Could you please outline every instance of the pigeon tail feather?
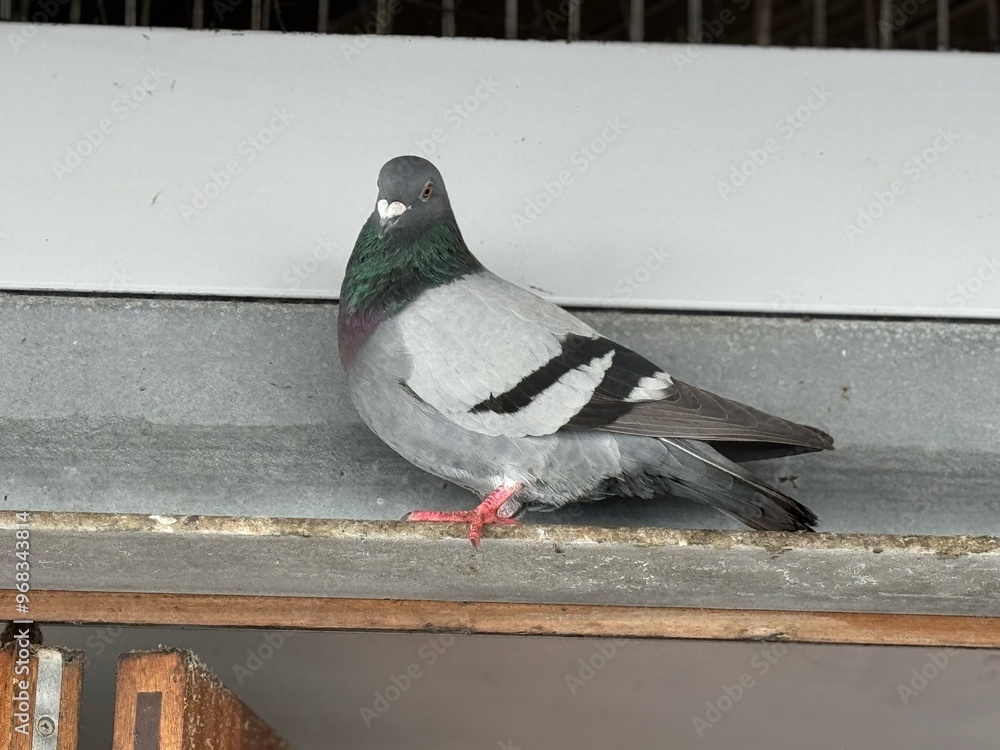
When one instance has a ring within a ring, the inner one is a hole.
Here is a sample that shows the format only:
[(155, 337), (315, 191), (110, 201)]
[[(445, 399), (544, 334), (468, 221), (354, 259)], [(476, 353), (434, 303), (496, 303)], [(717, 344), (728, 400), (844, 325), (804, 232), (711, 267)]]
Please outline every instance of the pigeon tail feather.
[(678, 493), (691, 499), (710, 505), (756, 530), (795, 531), (813, 531), (818, 520), (815, 514), (799, 502), (764, 483), (705, 443), (678, 439), (661, 439), (664, 444), (679, 449), (671, 452), (678, 458), (686, 457), (709, 468), (708, 476), (697, 484), (682, 480), (675, 480)]

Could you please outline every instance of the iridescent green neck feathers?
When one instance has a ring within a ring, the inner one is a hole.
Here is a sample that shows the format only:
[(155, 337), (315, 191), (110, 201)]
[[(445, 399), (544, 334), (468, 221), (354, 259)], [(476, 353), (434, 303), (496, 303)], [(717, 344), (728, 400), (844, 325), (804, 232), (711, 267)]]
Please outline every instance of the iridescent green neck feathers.
[(454, 220), (439, 220), (427, 223), (415, 232), (380, 232), (378, 215), (374, 214), (362, 228), (347, 266), (341, 293), (341, 308), (353, 315), (388, 317), (397, 313), (425, 290), (449, 283), (468, 274), (483, 271), (483, 267), (468, 249)]

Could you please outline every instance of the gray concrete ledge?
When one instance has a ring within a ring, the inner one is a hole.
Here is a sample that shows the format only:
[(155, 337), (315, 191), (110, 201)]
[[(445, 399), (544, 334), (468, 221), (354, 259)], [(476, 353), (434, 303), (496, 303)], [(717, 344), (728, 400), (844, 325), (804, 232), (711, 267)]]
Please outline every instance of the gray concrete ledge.
[[(882, 535), (826, 535), (657, 529), (618, 529), (531, 525), (490, 530), (478, 552), (469, 545), (462, 527), (387, 522), (299, 519), (139, 516), (35, 513), (31, 519), (32, 585), (34, 589), (519, 602), (550, 604), (622, 605), (1000, 616), (1000, 540), (992, 538), (897, 537)], [(14, 513), (0, 513), (0, 532), (13, 539)], [(5, 545), (3, 555), (13, 570), (13, 543)]]
[[(471, 508), (474, 498), (413, 468), (376, 439), (359, 420), (345, 394), (335, 341), (336, 308), (334, 304), (0, 295), (0, 496), (6, 509), (157, 514), (396, 519), (414, 508)], [(602, 311), (581, 313), (595, 327), (659, 362), (677, 376), (773, 412), (827, 429), (838, 439), (836, 452), (760, 463), (753, 469), (816, 510), (823, 531), (945, 535), (1000, 534), (1000, 377), (1000, 326), (989, 324), (710, 316)], [(700, 506), (674, 501), (647, 503), (613, 500), (552, 514), (529, 514), (528, 523), (650, 527), (737, 528), (735, 522)]]

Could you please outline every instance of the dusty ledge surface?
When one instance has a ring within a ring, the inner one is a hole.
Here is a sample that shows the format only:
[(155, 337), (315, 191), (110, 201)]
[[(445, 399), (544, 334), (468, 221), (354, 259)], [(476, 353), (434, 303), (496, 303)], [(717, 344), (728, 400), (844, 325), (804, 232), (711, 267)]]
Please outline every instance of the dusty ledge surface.
[[(989, 537), (900, 537), (889, 535), (819, 534), (553, 526), (525, 526), (490, 530), (479, 551), (471, 548), (460, 526), (363, 521), (36, 513), (31, 517), (32, 585), (34, 589), (463, 601), (860, 612), (898, 614), (1000, 615), (1000, 540)], [(17, 520), (13, 513), (0, 513), (0, 533), (11, 538)], [(13, 556), (13, 543), (3, 554)]]

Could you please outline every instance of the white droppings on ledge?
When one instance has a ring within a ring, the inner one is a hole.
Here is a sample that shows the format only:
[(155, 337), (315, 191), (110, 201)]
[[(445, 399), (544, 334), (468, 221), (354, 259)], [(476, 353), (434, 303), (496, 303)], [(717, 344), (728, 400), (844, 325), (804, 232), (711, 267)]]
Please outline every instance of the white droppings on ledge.
[(161, 525), (166, 526), (171, 526), (177, 523), (178, 519), (176, 517), (156, 515), (150, 515), (147, 517)]

